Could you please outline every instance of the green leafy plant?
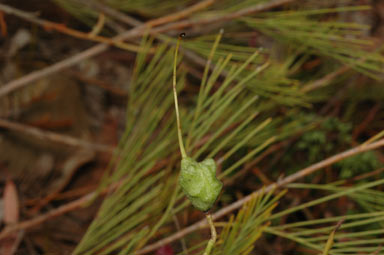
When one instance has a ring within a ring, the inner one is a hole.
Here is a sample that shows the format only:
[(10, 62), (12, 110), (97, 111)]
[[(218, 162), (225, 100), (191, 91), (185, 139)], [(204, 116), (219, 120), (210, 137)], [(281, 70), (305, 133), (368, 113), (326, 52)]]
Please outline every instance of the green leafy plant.
[[(189, 204), (202, 211), (217, 207), (227, 208), (229, 201), (240, 199), (228, 191), (229, 200), (221, 199), (215, 204), (222, 187), (221, 181), (236, 183), (237, 176), (244, 176), (254, 169), (265, 155), (277, 155), (282, 152), (270, 146), (275, 142), (284, 143), (301, 135), (295, 149), (310, 152), (304, 163), (292, 160), (282, 168), (298, 167), (301, 163), (306, 166), (333, 154), (338, 149), (351, 147), (350, 125), (335, 119), (325, 119), (313, 114), (309, 117), (304, 112), (310, 111), (314, 103), (324, 103), (332, 92), (338, 89), (331, 78), (326, 81), (327, 88), (319, 92), (314, 84), (322, 77), (324, 71), (331, 72), (345, 63), (360, 73), (377, 78), (383, 59), (375, 50), (368, 52), (364, 47), (370, 44), (369, 39), (360, 37), (365, 27), (345, 22), (336, 22), (329, 18), (325, 23), (321, 16), (331, 17), (337, 13), (366, 10), (360, 7), (307, 10), (272, 11), (257, 15), (235, 19), (234, 29), (247, 31), (251, 28), (277, 39), (282, 55), (275, 57), (275, 48), (262, 49), (251, 47), (237, 34), (198, 35), (183, 42), (184, 58), (191, 52), (207, 60), (201, 73), (197, 73), (200, 82), (198, 86), (186, 78), (187, 67), (178, 64), (180, 59), (171, 46), (180, 42), (162, 35), (143, 37), (130, 84), (126, 128), (109, 171), (104, 178), (101, 188), (113, 186), (74, 254), (140, 254), (156, 250), (150, 242), (176, 235), (171, 218), (191, 213)], [(195, 241), (196, 245), (188, 245), (188, 252), (212, 254), (250, 254), (256, 241), (261, 237), (286, 239), (313, 252), (335, 255), (347, 254), (353, 249), (373, 252), (380, 240), (378, 229), (371, 237), (358, 228), (380, 220), (367, 222), (369, 217), (382, 215), (380, 202), (384, 196), (374, 188), (383, 182), (368, 180), (366, 184), (349, 187), (342, 183), (328, 184), (289, 184), (288, 192), (300, 189), (313, 192), (322, 197), (304, 201), (277, 204), (277, 200), (284, 200), (280, 192), (272, 199), (272, 193), (257, 196), (226, 222), (219, 222), (207, 215), (211, 231), (211, 240), (201, 237), (197, 240), (181, 234), (172, 241), (184, 238), (186, 242)], [(312, 219), (309, 210), (330, 204), (342, 197), (349, 198), (354, 209), (351, 214), (341, 210), (331, 211), (343, 215)], [(301, 66), (312, 56), (333, 63), (313, 76), (306, 75)], [(209, 17), (218, 14), (228, 15), (230, 8), (214, 6), (194, 18)], [(233, 10), (252, 7), (255, 1), (241, 1), (233, 6)], [(337, 232), (333, 232), (335, 224), (343, 217), (347, 219)], [(365, 165), (367, 172), (377, 166), (366, 160)], [(254, 176), (253, 188), (261, 186), (260, 181)], [(174, 88), (173, 99), (167, 85), (172, 83)], [(333, 245), (326, 249), (331, 232)], [(172, 100), (176, 102), (176, 115), (173, 114)], [(368, 244), (359, 243), (358, 239), (364, 237)], [(273, 176), (277, 170), (272, 168), (267, 174)], [(344, 236), (352, 239), (340, 243)], [(180, 165), (178, 149), (183, 157)], [(216, 235), (216, 228), (225, 225)], [(177, 133), (173, 125), (176, 121), (178, 126)], [(182, 101), (179, 108), (177, 94)]]
[(272, 210), (277, 206), (278, 202), (286, 192), (286, 190), (278, 193), (276, 196), (272, 197), (274, 191), (273, 190), (265, 194), (262, 192), (256, 195), (240, 209), (236, 216), (237, 217), (231, 216), (228, 222), (222, 231), (219, 237), (218, 246), (213, 254), (238, 254), (245, 255), (251, 253), (255, 242), (260, 238), (266, 228), (270, 225), (269, 218), (272, 214)]
[[(298, 151), (302, 151), (308, 154), (308, 163), (312, 163), (321, 159), (329, 155), (334, 152), (335, 148), (346, 147), (346, 145), (350, 145), (352, 139), (351, 132), (351, 124), (342, 122), (335, 118), (326, 118), (320, 123), (319, 127), (306, 133), (302, 135), (296, 145)], [(322, 119), (318, 117), (317, 120)]]
[[(382, 179), (351, 187), (346, 187), (329, 184), (318, 185), (297, 183), (288, 185), (289, 189), (316, 189), (331, 192), (330, 194), (282, 211), (275, 214), (270, 217), (271, 220), (290, 214), (296, 211), (301, 211), (346, 196), (350, 197), (359, 204), (364, 206), (369, 212), (360, 213), (356, 211), (347, 215), (328, 217), (319, 219), (300, 221), (269, 227), (265, 229), (266, 232), (292, 240), (312, 249), (319, 252), (327, 251), (330, 254), (335, 255), (352, 253), (359, 252), (374, 252), (379, 250), (377, 245), (384, 240), (379, 236), (383, 231), (380, 222), (382, 221), (383, 207), (381, 204), (383, 196), (383, 192), (379, 191), (374, 191), (371, 189), (384, 183)], [(334, 225), (343, 221), (336, 232), (331, 236), (328, 234), (335, 229)], [(332, 249), (329, 244), (330, 236), (333, 242)]]
[[(189, 199), (194, 207), (202, 211), (207, 212), (213, 205), (219, 195), (223, 185), (216, 177), (216, 165), (214, 160), (210, 158), (199, 163), (187, 156), (183, 142), (180, 120), (176, 86), (176, 73), (177, 55), (181, 38), (185, 36), (183, 32), (179, 37), (176, 47), (174, 60), (173, 87), (178, 133), (178, 137), (179, 145), (182, 156), (180, 177), (179, 178), (179, 183), (182, 189)], [(211, 234), (212, 236), (205, 250), (204, 255), (210, 255), (216, 240), (216, 231), (210, 214), (208, 212), (207, 219), (211, 229)]]
[(381, 164), (378, 159), (374, 152), (364, 152), (366, 153), (359, 154), (353, 157), (348, 158), (342, 161), (337, 163), (336, 165), (340, 170), (340, 177), (344, 179), (349, 178), (350, 178), (359, 174), (367, 173), (373, 169), (375, 169), (379, 168)]

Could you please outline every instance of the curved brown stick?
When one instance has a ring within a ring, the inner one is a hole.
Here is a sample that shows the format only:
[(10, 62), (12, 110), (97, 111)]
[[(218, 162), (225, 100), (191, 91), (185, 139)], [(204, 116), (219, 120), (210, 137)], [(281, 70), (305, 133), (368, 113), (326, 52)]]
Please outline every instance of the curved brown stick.
[[(343, 152), (335, 155), (301, 170), (296, 173), (286, 177), (264, 188), (254, 192), (243, 198), (218, 211), (212, 215), (213, 221), (239, 208), (248, 201), (256, 194), (269, 192), (274, 189), (281, 187), (297, 180), (328, 166), (344, 159), (366, 151), (372, 150), (384, 146), (384, 138), (378, 141), (367, 145), (364, 144)], [(136, 253), (139, 254), (144, 254), (152, 251), (164, 245), (172, 242), (190, 233), (207, 226), (207, 222), (204, 218), (194, 224), (176, 233), (153, 244), (149, 245)]]
[[(217, 219), (241, 207), (245, 203), (251, 199), (254, 194), (264, 192), (268, 192), (276, 188), (281, 187), (315, 172), (319, 170), (344, 159), (366, 151), (373, 150), (384, 146), (384, 138), (378, 141), (370, 144), (364, 144), (343, 152), (335, 155), (326, 159), (301, 170), (296, 173), (286, 177), (277, 182), (255, 192), (241, 199), (218, 211), (212, 215), (213, 220)], [(47, 213), (6, 228), (0, 234), (0, 240), (6, 237), (11, 233), (23, 229), (27, 229), (35, 226), (51, 218), (65, 213), (80, 207), (86, 204), (94, 198), (95, 192), (92, 192), (76, 200), (51, 211)], [(205, 228), (207, 224), (206, 220), (204, 219), (172, 235), (146, 247), (136, 253), (139, 254), (144, 254), (154, 250), (166, 244), (174, 241), (184, 236), (201, 228)], [(112, 185), (111, 189), (117, 186), (116, 185)]]
[[(62, 61), (41, 70), (35, 71), (20, 78), (14, 80), (0, 87), (0, 97), (1, 97), (17, 89), (21, 88), (38, 79), (42, 78), (69, 67), (76, 64), (81, 61), (101, 53), (110, 47), (106, 44), (99, 44)], [(212, 4), (216, 0), (205, 0), (194, 5), (179, 12), (164, 16), (147, 22), (123, 33), (113, 38), (112, 40), (117, 43), (120, 41), (138, 36), (144, 34), (148, 28), (160, 25), (168, 22), (172, 22), (190, 15), (195, 12), (205, 8)], [(6, 5), (0, 4), (0, 10), (9, 14), (16, 15), (25, 19), (30, 19), (34, 17), (34, 15), (13, 8)]]
[[(186, 17), (197, 11), (205, 8), (212, 4), (215, 1), (209, 0), (205, 0), (177, 13), (172, 14), (152, 20), (125, 32), (113, 38), (112, 40), (118, 42), (123, 40), (135, 38), (142, 35), (148, 31), (150, 34), (154, 34), (175, 29), (179, 29), (192, 26), (224, 21), (233, 19), (263, 11), (296, 1), (297, 0), (277, 0), (270, 2), (256, 5), (252, 7), (243, 9), (228, 15), (203, 19), (194, 21), (183, 21), (172, 23), (170, 23)], [(14, 80), (0, 87), (0, 97), (4, 96), (9, 93), (25, 86), (32, 82), (74, 65), (85, 59), (95, 56), (103, 52), (109, 48), (109, 46), (105, 44), (99, 44), (62, 61), (40, 70), (35, 71), (20, 78)], [(0, 10), (6, 12), (5, 8), (9, 7), (0, 3)], [(169, 23), (159, 28), (148, 30), (149, 28), (161, 25), (166, 23)]]
[(45, 221), (63, 214), (78, 208), (86, 204), (92, 200), (96, 194), (95, 192), (92, 192), (76, 200), (57, 208), (46, 213), (29, 220), (24, 221), (14, 225), (7, 226), (0, 234), (0, 240), (8, 236), (12, 233), (16, 231), (24, 229), (28, 229), (35, 226), (40, 224)]

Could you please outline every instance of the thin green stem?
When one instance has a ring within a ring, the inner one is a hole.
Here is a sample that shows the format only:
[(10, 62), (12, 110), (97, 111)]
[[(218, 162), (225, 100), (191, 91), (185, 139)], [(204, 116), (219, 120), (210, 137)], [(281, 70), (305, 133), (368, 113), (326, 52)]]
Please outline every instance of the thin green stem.
[(183, 37), (186, 35), (183, 33), (179, 35), (177, 42), (174, 58), (173, 73), (173, 90), (175, 106), (176, 115), (177, 123), (179, 145), (182, 158), (186, 158), (187, 157), (184, 146), (182, 138), (181, 125), (179, 113), (178, 103), (176, 85), (176, 76), (177, 62), (177, 58), (180, 42), (182, 37)]
[(207, 220), (211, 230), (211, 239), (209, 240), (203, 255), (210, 255), (211, 252), (213, 248), (216, 241), (217, 235), (215, 227), (213, 223), (212, 217), (210, 213), (207, 213), (206, 216)]
[[(209, 57), (205, 67), (201, 84), (200, 88), (197, 102), (197, 106), (194, 114), (191, 127), (192, 127), (192, 129), (195, 127), (198, 115), (201, 113), (203, 101), (209, 92), (209, 85), (207, 88), (208, 71), (209, 73), (211, 63), (214, 56), (214, 54), (217, 48), (223, 34), (223, 29), (221, 29), (219, 35), (217, 36), (209, 55)], [(188, 149), (191, 141), (191, 133), (189, 133), (186, 144)]]

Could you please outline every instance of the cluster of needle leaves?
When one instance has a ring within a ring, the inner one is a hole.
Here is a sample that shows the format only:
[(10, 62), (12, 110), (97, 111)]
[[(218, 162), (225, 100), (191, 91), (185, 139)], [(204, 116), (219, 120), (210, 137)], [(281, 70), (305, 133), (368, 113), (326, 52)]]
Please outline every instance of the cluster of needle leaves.
[[(349, 75), (380, 78), (384, 61), (379, 49), (365, 34), (368, 29), (366, 25), (336, 20), (340, 13), (363, 12), (369, 10), (368, 6), (352, 6), (332, 8), (311, 9), (304, 6), (288, 10), (272, 11), (236, 19), (227, 31), (185, 39), (181, 47), (185, 53), (192, 52), (201, 58), (207, 60), (198, 84), (189, 76), (187, 54), (179, 57), (178, 82), (180, 113), (188, 155), (198, 161), (207, 158), (214, 158), (218, 164), (218, 178), (224, 182), (224, 193), (212, 211), (225, 206), (237, 198), (229, 193), (226, 184), (236, 182), (237, 178), (248, 174), (248, 167), (274, 144), (287, 142), (304, 133), (315, 130), (320, 124), (300, 113), (310, 112), (314, 104), (326, 103), (328, 97), (338, 91), (337, 85), (345, 81), (346, 76), (330, 77), (319, 86), (314, 84), (339, 68), (345, 66), (349, 67)], [(172, 67), (175, 39), (164, 36), (152, 37), (143, 37), (129, 88), (126, 116), (126, 128), (100, 189), (114, 187), (105, 199), (97, 215), (73, 254), (134, 254), (156, 240), (169, 236), (175, 232), (173, 218), (191, 213), (193, 209), (182, 193), (177, 183), (180, 165), (172, 91)], [(298, 203), (287, 203), (291, 199), (278, 192), (260, 194), (244, 205), (237, 215), (225, 219), (223, 230), (218, 227), (219, 237), (212, 254), (253, 254), (254, 245), (261, 239), (265, 242), (279, 238), (286, 239), (296, 244), (295, 254), (363, 254), (384, 254), (378, 245), (382, 242), (384, 207), (384, 193), (376, 187), (384, 184), (384, 180), (371, 179), (350, 186), (346, 180), (323, 184), (293, 183), (288, 185), (288, 194), (303, 190), (314, 194), (310, 198), (300, 199)], [(197, 14), (195, 18), (226, 14), (267, 1), (225, 1)], [(149, 6), (158, 9), (159, 1), (125, 1), (123, 5), (118, 5), (119, 1), (105, 1), (112, 7), (125, 11), (143, 11)], [(334, 209), (330, 218), (323, 215), (317, 220), (309, 211), (336, 204), (342, 198), (348, 199), (348, 208)], [(200, 254), (207, 241), (202, 234), (198, 242), (186, 236), (187, 249), (179, 254)], [(268, 47), (251, 47), (239, 34), (245, 34), (248, 40), (253, 39), (245, 31), (255, 31), (269, 40)], [(85, 9), (75, 8), (71, 3), (76, 1), (56, 1), (76, 15), (86, 17)], [(321, 64), (309, 77), (303, 69), (303, 65), (315, 58)], [(179, 3), (187, 4), (192, 1), (161, 1), (160, 7), (175, 8)], [(261, 188), (264, 183), (255, 180), (255, 187)], [(335, 232), (334, 227), (342, 218), (343, 222)], [(326, 245), (332, 232), (332, 245)]]

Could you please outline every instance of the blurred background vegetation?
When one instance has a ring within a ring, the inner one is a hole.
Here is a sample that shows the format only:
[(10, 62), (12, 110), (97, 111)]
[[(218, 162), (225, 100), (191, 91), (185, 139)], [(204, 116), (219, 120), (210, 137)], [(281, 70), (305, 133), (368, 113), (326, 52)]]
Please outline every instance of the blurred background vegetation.
[(384, 92), (383, 75), (384, 1), (376, 0), (165, 0), (62, 0), (40, 1), (4, 0), (0, 5), (0, 142), (1, 210), (2, 230), (0, 234), (1, 254), (154, 254), (158, 255), (201, 254), (209, 237), (209, 229), (202, 213), (193, 208), (177, 186), (180, 163), (171, 83), (174, 48), (179, 33), (187, 33), (181, 44), (177, 73), (180, 111), (187, 153), (198, 161), (212, 156), (218, 164), (218, 176), (225, 186), (213, 210), (218, 238), (213, 254), (329, 254), (336, 255), (359, 254), (384, 254), (384, 223), (383, 162)]

